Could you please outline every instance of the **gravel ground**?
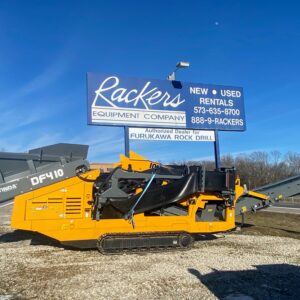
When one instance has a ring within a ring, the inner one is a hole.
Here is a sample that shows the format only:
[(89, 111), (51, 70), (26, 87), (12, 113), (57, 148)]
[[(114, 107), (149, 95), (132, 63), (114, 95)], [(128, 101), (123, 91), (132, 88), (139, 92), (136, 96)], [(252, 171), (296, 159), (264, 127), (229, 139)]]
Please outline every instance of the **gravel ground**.
[(191, 251), (103, 256), (94, 250), (84, 251), (69, 250), (55, 246), (45, 239), (33, 234), (21, 231), (11, 232), (2, 226), (2, 235), (0, 239), (0, 299), (155, 299), (296, 299), (300, 294), (300, 240), (284, 237), (244, 235), (235, 232), (223, 235), (218, 235), (216, 239), (196, 241), (194, 247)]

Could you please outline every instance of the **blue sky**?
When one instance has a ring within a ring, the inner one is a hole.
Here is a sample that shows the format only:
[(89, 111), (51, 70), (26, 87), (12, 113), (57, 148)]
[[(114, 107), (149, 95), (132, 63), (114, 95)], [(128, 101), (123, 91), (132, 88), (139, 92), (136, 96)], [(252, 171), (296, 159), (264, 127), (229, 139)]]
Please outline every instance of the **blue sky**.
[[(26, 151), (31, 148), (61, 142), (81, 143), (90, 145), (90, 161), (117, 161), (119, 153), (123, 152), (123, 129), (87, 125), (86, 114), (86, 72), (116, 73), (128, 76), (164, 79), (173, 70), (177, 60), (191, 61), (191, 68), (178, 72), (178, 79), (185, 81), (240, 86), (244, 88), (247, 132), (220, 132), (220, 154), (234, 154), (261, 150), (270, 151), (277, 150), (283, 153), (290, 151), (299, 152), (300, 112), (300, 6), (299, 1), (188, 1), (129, 1), (25, 1), (1, 0), (0, 8), (0, 148), (9, 151)], [(154, 160), (167, 161), (199, 159), (211, 156), (214, 152), (212, 143), (144, 142), (131, 142), (131, 149)]]

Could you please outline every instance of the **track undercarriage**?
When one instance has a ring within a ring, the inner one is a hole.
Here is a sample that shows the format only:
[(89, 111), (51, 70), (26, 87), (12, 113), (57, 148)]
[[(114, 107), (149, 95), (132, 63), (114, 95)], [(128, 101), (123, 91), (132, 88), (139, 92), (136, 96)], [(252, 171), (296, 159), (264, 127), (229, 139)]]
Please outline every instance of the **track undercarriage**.
[(97, 248), (101, 254), (115, 254), (133, 252), (157, 252), (162, 251), (183, 250), (187, 250), (191, 248), (193, 244), (194, 239), (189, 233), (183, 232), (171, 232), (157, 233), (145, 233), (123, 234), (108, 234), (100, 237), (100, 238), (97, 242)]

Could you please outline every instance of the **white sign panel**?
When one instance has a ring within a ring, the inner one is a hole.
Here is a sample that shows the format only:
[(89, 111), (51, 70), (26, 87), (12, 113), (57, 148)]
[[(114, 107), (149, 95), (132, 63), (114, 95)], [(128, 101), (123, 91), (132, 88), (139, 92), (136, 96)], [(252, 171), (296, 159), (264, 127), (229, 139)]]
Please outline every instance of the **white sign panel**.
[(100, 122), (104, 124), (110, 124), (112, 119), (113, 119), (114, 124), (118, 124), (123, 125), (124, 123), (132, 125), (136, 125), (137, 121), (140, 124), (146, 124), (150, 126), (167, 126), (185, 127), (186, 121), (186, 117), (184, 112), (178, 111), (151, 110), (128, 109), (118, 108), (92, 107), (92, 114), (94, 122)]
[(179, 129), (152, 128), (129, 128), (129, 139), (133, 140), (166, 141), (178, 141), (183, 142), (181, 141), (198, 142), (211, 142), (215, 141), (214, 131), (195, 130)]

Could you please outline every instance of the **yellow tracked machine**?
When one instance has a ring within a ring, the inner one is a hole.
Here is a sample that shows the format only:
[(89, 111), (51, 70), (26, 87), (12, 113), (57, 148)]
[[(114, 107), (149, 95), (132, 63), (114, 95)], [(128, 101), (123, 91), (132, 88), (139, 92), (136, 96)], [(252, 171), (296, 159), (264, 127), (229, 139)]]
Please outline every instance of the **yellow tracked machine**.
[(57, 144), (32, 150), (25, 154), (0, 153), (0, 202), (14, 199), (11, 226), (16, 229), (34, 231), (55, 239), (64, 245), (81, 248), (98, 248), (101, 253), (116, 253), (125, 251), (179, 249), (187, 249), (191, 247), (195, 234), (209, 234), (228, 231), (235, 228), (235, 216), (250, 210), (257, 210), (268, 206), (271, 200), (266, 195), (250, 191), (243, 187), (232, 168), (224, 168), (210, 172), (200, 166), (192, 165), (163, 165), (146, 159), (131, 151), (130, 157), (120, 156), (120, 162), (116, 163), (113, 170), (107, 173), (91, 169), (86, 159), (88, 146), (68, 144)]

